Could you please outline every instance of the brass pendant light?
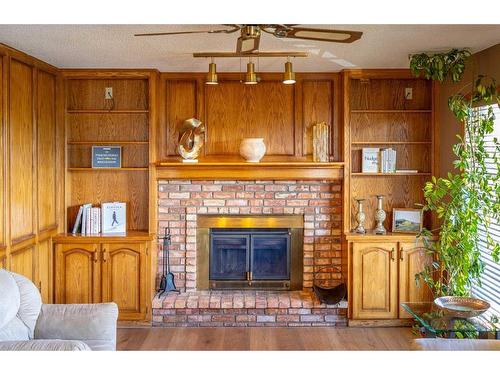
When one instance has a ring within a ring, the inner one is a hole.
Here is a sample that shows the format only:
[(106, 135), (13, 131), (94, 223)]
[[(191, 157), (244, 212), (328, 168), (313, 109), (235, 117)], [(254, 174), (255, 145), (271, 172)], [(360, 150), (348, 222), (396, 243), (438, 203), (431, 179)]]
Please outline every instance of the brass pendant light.
[(286, 63), (285, 64), (285, 69), (283, 81), (284, 84), (295, 84), (296, 82), (295, 78), (295, 74), (293, 71), (292, 63), (291, 62), (289, 56), (288, 59)]
[(255, 67), (254, 63), (250, 60), (247, 64), (247, 72), (246, 72), (244, 84), (248, 84), (248, 85), (252, 84), (256, 84), (258, 83), (257, 76), (255, 72)]
[(216, 72), (216, 65), (213, 61), (213, 58), (210, 64), (209, 62), (209, 70), (207, 75), (207, 79), (205, 83), (208, 85), (216, 85), (218, 84), (218, 80)]

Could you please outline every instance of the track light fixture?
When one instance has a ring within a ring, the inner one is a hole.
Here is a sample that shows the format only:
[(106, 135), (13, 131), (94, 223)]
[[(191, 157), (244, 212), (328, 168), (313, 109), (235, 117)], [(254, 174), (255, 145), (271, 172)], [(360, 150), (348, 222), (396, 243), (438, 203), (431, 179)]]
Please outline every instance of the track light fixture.
[(257, 76), (255, 72), (255, 67), (254, 63), (250, 60), (249, 61), (247, 64), (247, 72), (246, 72), (244, 84), (248, 84), (248, 85), (252, 84), (256, 84), (258, 83), (257, 78)]
[(296, 82), (295, 78), (295, 74), (293, 71), (293, 67), (289, 57), (288, 56), (287, 61), (285, 64), (285, 69), (283, 81), (284, 84), (295, 84)]
[(216, 85), (218, 84), (218, 80), (216, 72), (216, 65), (213, 61), (213, 58), (209, 64), (209, 70), (207, 75), (207, 79), (205, 83), (208, 85)]

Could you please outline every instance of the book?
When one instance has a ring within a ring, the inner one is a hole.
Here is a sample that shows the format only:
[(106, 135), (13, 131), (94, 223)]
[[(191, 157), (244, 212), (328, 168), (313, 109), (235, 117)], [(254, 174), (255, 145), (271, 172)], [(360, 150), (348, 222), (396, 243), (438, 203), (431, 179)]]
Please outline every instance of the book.
[(362, 173), (375, 173), (379, 172), (380, 154), (380, 148), (362, 148)]
[(91, 204), (84, 204), (82, 207), (82, 214), (81, 225), (81, 229), (80, 233), (84, 235), (88, 234), (87, 231), (87, 223), (88, 211), (91, 206)]
[(78, 233), (79, 228), (80, 230), (82, 217), (83, 210), (83, 206), (80, 206), (76, 217), (75, 222), (72, 231), (73, 235), (74, 234)]
[(101, 208), (102, 224), (102, 228), (101, 232), (104, 234), (121, 233), (126, 233), (126, 203), (120, 202), (110, 202), (108, 203), (102, 203)]
[(418, 173), (418, 170), (408, 169), (398, 169), (400, 170), (395, 170), (395, 173)]

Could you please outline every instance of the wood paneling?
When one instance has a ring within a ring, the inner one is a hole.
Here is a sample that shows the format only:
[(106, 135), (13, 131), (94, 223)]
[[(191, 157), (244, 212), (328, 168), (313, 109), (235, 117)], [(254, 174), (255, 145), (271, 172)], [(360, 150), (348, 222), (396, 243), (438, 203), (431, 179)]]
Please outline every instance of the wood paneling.
[(71, 194), (67, 203), (69, 207), (81, 205), (85, 203), (90, 203), (97, 204), (103, 202), (108, 202), (119, 201), (127, 203), (127, 226), (129, 230), (147, 230), (148, 226), (148, 171), (100, 171), (92, 170), (88, 172), (80, 171), (71, 172), (69, 176), (69, 181), (71, 188)]
[(10, 252), (10, 271), (20, 274), (34, 281), (35, 279), (35, 245), (29, 245), (27, 246)]
[[(422, 280), (417, 284), (415, 280), (415, 275), (424, 270), (425, 266), (429, 266), (432, 262), (432, 256), (428, 254), (426, 249), (422, 243), (415, 243), (415, 241), (399, 242), (399, 259), (400, 263), (399, 274), (399, 302), (425, 302), (432, 301), (432, 292), (426, 283)], [(411, 316), (405, 309), (399, 306), (399, 318), (411, 318)]]
[(12, 58), (10, 66), (10, 80), (9, 124), (10, 144), (10, 200), (11, 240), (15, 242), (22, 238), (34, 233), (34, 222), (35, 214), (33, 188), (35, 181), (33, 164), (35, 136), (33, 120), (33, 68)]
[(167, 109), (161, 114), (165, 125), (159, 128), (158, 138), (158, 150), (159, 158), (162, 159), (168, 156), (172, 156), (177, 155), (176, 149), (178, 140), (180, 139), (181, 128), (184, 120), (194, 117), (198, 117), (197, 108), (197, 92), (198, 86), (196, 80), (169, 80), (164, 82), (161, 88), (164, 92), (165, 108)]
[(146, 296), (146, 257), (144, 244), (140, 243), (123, 243), (121, 244), (102, 244), (103, 278), (102, 276), (103, 283), (102, 298), (104, 302), (113, 302), (117, 303), (120, 313), (120, 319), (128, 319), (141, 320), (145, 318)]
[[(429, 80), (418, 79), (355, 79), (351, 81), (350, 102), (350, 106), (351, 110), (368, 110), (405, 109), (426, 110), (431, 108), (432, 96), (431, 88), (432, 84)], [(404, 94), (405, 88), (413, 88), (413, 100), (406, 100)]]
[(238, 82), (224, 82), (218, 85), (206, 86), (205, 92), (206, 96), (206, 144), (203, 151), (206, 156), (215, 155), (230, 155), (239, 154), (239, 147), (242, 139), (249, 137), (264, 138), (267, 150), (266, 155), (294, 155), (295, 151), (294, 100), (294, 86), (285, 85), (280, 82), (261, 82), (257, 85), (243, 85)]
[(37, 270), (38, 274), (37, 278), (38, 282), (38, 286), (40, 291), (43, 303), (52, 303), (52, 275), (53, 271), (52, 262), (52, 242), (50, 238), (44, 241), (43, 241), (38, 244), (37, 259)]
[[(93, 110), (97, 109), (132, 110), (147, 110), (149, 106), (148, 103), (148, 84), (147, 80), (141, 79), (72, 79), (67, 81), (67, 97), (68, 105), (67, 109), (72, 110)], [(105, 87), (112, 87), (114, 100), (105, 100)]]
[[(8, 157), (8, 151), (6, 139), (6, 125), (5, 110), (4, 108), (7, 104), (5, 100), (6, 94), (4, 87), (8, 83), (4, 71), (4, 61), (7, 60), (0, 49), (0, 129), (0, 206), (0, 248), (7, 246), (6, 245), (6, 230), (7, 210), (5, 198), (6, 196), (6, 183), (5, 162)], [(6, 259), (6, 254), (4, 253), (2, 258), (2, 250), (0, 249), (0, 268)]]
[(93, 142), (97, 141), (104, 142), (109, 141), (113, 142), (128, 141), (148, 141), (148, 117), (147, 113), (132, 114), (120, 113), (107, 114), (105, 113), (98, 114), (92, 113), (69, 113), (67, 116), (68, 132), (67, 136), (68, 142), (76, 141), (81, 142)]
[(333, 81), (302, 81), (303, 131), (303, 155), (312, 155), (312, 143), (313, 139), (312, 132), (312, 128), (316, 123), (323, 122), (330, 126), (330, 134), (333, 130)]
[(57, 224), (57, 190), (56, 183), (57, 165), (56, 150), (57, 144), (56, 121), (55, 114), (56, 104), (55, 100), (56, 96), (56, 85), (54, 76), (43, 71), (39, 71), (37, 77), (37, 98), (38, 102), (37, 111), (37, 171), (38, 175), (37, 179), (38, 185), (38, 229), (42, 231), (48, 228), (54, 228)]
[(262, 137), (267, 147), (265, 160), (278, 156), (287, 157), (291, 160), (308, 160), (312, 158), (312, 139), (311, 126), (318, 122), (326, 122), (330, 127), (331, 148), (330, 153), (333, 161), (341, 161), (341, 131), (338, 108), (341, 98), (340, 94), (339, 75), (334, 73), (297, 73), (297, 83), (293, 85), (284, 85), (281, 81), (283, 75), (276, 73), (259, 73), (261, 80), (258, 85), (245, 85), (240, 82), (241, 75), (230, 73), (219, 74), (219, 85), (204, 85), (205, 75), (198, 73), (163, 73), (161, 79), (159, 98), (160, 102), (160, 119), (157, 135), (157, 151), (155, 160), (160, 161), (177, 155), (176, 148), (183, 121), (191, 117), (199, 118), (206, 125), (206, 142), (199, 160), (217, 157), (222, 158), (229, 156), (242, 159), (239, 153), (239, 147), (242, 137)]
[(389, 243), (353, 243), (352, 268), (352, 272), (353, 308), (352, 315), (354, 319), (394, 319), (398, 317), (398, 291), (397, 287), (398, 281), (398, 267), (396, 259), (397, 254), (397, 242)]
[(101, 301), (100, 288), (101, 264), (99, 258), (99, 245), (95, 244), (61, 244), (56, 246), (56, 281), (55, 285), (56, 295), (56, 303), (70, 304), (73, 303), (97, 303)]

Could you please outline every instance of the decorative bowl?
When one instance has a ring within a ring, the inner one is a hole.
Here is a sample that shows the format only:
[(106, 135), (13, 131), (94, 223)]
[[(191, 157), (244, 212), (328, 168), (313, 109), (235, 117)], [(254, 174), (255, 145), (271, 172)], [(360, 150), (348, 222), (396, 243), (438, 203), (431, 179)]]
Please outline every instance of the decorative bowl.
[(480, 299), (467, 297), (449, 296), (442, 296), (444, 297), (439, 297), (434, 300), (434, 304), (436, 305), (444, 311), (446, 315), (454, 317), (465, 318), (469, 318), (477, 316), (487, 311), (490, 307), (489, 303)]

